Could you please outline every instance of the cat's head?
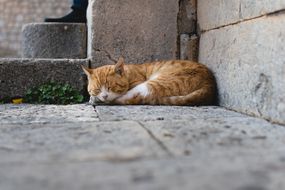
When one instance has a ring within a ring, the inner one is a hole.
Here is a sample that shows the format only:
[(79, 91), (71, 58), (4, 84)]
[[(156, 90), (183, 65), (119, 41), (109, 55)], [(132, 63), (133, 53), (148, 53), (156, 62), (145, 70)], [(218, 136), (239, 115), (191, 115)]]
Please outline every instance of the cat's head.
[(82, 66), (83, 69), (88, 78), (88, 91), (90, 95), (90, 103), (94, 105), (95, 104), (99, 102), (109, 103), (113, 101), (127, 92), (129, 88), (129, 83), (125, 74), (124, 65), (124, 59), (121, 57), (118, 62), (114, 65), (107, 65), (94, 69), (89, 69)]

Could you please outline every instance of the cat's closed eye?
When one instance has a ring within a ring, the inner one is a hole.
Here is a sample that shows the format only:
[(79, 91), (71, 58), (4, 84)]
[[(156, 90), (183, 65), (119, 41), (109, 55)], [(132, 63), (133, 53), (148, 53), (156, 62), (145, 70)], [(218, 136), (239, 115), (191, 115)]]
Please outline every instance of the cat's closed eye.
[(116, 85), (122, 88), (126, 87), (125, 86), (125, 85), (117, 82)]
[(90, 90), (88, 91), (90, 95), (98, 95), (100, 93), (100, 89), (96, 89), (94, 90)]

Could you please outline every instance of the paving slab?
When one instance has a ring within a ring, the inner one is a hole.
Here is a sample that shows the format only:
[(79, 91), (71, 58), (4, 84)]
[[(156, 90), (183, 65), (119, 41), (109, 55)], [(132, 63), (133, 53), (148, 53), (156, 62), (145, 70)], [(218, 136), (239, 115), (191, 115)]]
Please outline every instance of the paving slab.
[[(91, 105), (76, 105), (61, 106), (49, 105), (0, 105), (0, 189), (7, 190), (21, 189), (25, 190), (36, 189), (75, 189), (114, 189), (118, 190), (135, 189), (174, 190), (178, 189), (213, 190), (279, 190), (285, 188), (285, 127), (273, 124), (261, 119), (251, 117), (219, 107), (186, 107), (152, 106), (96, 106), (95, 111)], [(19, 118), (19, 122), (13, 122), (13, 118)]]
[(68, 123), (91, 122), (100, 121), (97, 114), (92, 106), (86, 104), (64, 105), (43, 105), (21, 104), (5, 104), (0, 106), (0, 127), (2, 126), (14, 124), (15, 125), (41, 124), (47, 124)]
[(38, 124), (31, 124), (27, 126), (0, 126), (0, 165), (27, 164), (37, 163), (46, 164), (58, 163), (81, 162), (91, 162), (103, 160), (113, 162), (125, 162), (139, 160), (145, 158), (154, 158), (168, 154), (149, 136), (148, 132), (137, 123), (130, 121), (119, 122), (121, 123), (107, 122), (82, 123), (66, 124), (50, 124), (46, 125)]
[(149, 130), (160, 142), (164, 144), (173, 155), (185, 155), (198, 154), (201, 156), (209, 156), (218, 154), (229, 155), (236, 155), (243, 156), (247, 155), (258, 156), (265, 156), (269, 154), (278, 154), (281, 156), (285, 150), (284, 144), (285, 142), (285, 128), (270, 123), (264, 120), (248, 117), (226, 117), (222, 118), (194, 118), (190, 120), (168, 121), (152, 121), (142, 122), (141, 124)]
[(229, 111), (223, 108), (219, 107), (212, 106), (208, 107), (207, 106), (203, 107), (171, 106), (96, 106), (96, 110), (100, 119), (108, 121), (132, 120), (142, 121), (159, 120), (190, 120), (196, 118), (207, 118), (240, 117), (244, 117), (244, 115), (233, 111)]
[(168, 190), (183, 189), (187, 190), (191, 189), (202, 190), (208, 189), (213, 190), (276, 190), (283, 189), (284, 185), (284, 175), (285, 163), (274, 157), (268, 155), (267, 159), (253, 159), (253, 157), (226, 157), (222, 156), (218, 157), (193, 157), (171, 159), (149, 160), (142, 160), (135, 162), (114, 163), (104, 162), (94, 162), (60, 163), (56, 162), (48, 164), (25, 164), (1, 165), (0, 176), (1, 189), (21, 189), (25, 190), (36, 189), (68, 189), (72, 190), (81, 189), (103, 189), (101, 190), (114, 189), (118, 190), (133, 189), (158, 190), (163, 189)]

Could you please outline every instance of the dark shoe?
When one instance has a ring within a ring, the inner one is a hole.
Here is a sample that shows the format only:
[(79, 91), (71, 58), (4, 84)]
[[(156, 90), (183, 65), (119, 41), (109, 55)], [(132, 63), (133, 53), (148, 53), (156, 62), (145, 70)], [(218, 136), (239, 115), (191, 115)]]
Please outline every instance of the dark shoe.
[(45, 22), (53, 22), (70, 23), (86, 23), (86, 11), (78, 10), (73, 10), (72, 12), (65, 16), (60, 18), (45, 18)]

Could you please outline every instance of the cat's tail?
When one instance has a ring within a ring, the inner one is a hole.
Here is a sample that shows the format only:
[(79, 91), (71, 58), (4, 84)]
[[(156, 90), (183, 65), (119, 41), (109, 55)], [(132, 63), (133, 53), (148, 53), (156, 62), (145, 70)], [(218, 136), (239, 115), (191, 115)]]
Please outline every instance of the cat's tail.
[(158, 102), (161, 105), (169, 105), (184, 106), (182, 105), (194, 106), (211, 105), (215, 104), (216, 97), (215, 90), (211, 87), (207, 86), (199, 89), (187, 95), (183, 96), (176, 96), (164, 97), (159, 99)]

